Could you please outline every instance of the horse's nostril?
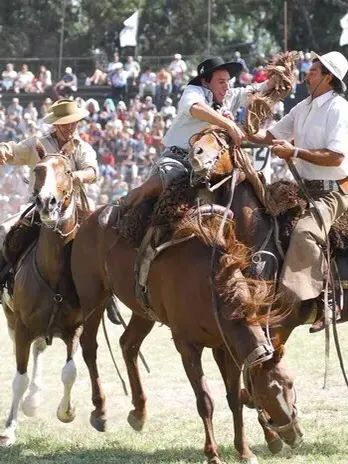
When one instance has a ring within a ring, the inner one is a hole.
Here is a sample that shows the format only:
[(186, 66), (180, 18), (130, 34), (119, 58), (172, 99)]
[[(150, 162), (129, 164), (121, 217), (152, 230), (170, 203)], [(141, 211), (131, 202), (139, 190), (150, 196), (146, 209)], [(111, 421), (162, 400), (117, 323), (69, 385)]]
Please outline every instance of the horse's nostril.
[(52, 197), (49, 202), (51, 206), (54, 206), (57, 202), (58, 201), (54, 198), (56, 197)]
[(203, 152), (203, 148), (201, 147), (197, 147), (195, 151), (195, 155), (201, 155)]

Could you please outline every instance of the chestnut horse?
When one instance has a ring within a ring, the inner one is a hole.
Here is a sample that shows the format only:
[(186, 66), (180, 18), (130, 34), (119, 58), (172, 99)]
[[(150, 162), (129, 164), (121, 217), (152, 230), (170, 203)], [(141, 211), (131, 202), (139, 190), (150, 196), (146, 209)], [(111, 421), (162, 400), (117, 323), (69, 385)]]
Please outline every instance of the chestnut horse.
[[(12, 292), (4, 291), (2, 301), (10, 334), (14, 342), (17, 369), (12, 386), (12, 404), (4, 432), (0, 435), (0, 445), (7, 446), (15, 443), (19, 405), (29, 385), (29, 391), (23, 402), (23, 409), (26, 415), (33, 415), (40, 403), (41, 375), (41, 355), (46, 347), (46, 340), (50, 344), (53, 337), (59, 337), (66, 343), (67, 349), (66, 363), (62, 370), (61, 378), (64, 385), (64, 394), (57, 411), (58, 418), (63, 422), (71, 422), (75, 416), (75, 411), (71, 401), (71, 390), (76, 378), (76, 367), (73, 358), (79, 340), (82, 315), (72, 281), (70, 267), (71, 242), (75, 236), (78, 227), (77, 202), (69, 159), (60, 154), (46, 154), (42, 145), (38, 143), (37, 148), (41, 160), (34, 169), (35, 182), (34, 193), (36, 208), (32, 219), (35, 225), (40, 227), (37, 242), (24, 253), (16, 267)], [(30, 348), (33, 342), (34, 365), (31, 384), (27, 371)], [(40, 224), (36, 223), (39, 215)]]
[[(196, 397), (197, 410), (204, 424), (205, 434), (204, 452), (210, 464), (221, 463), (213, 432), (212, 418), (213, 404), (203, 372), (201, 357), (204, 346), (212, 349), (226, 387), (228, 403), (233, 414), (235, 435), (234, 443), (242, 461), (250, 464), (258, 462), (246, 441), (243, 425), (240, 381), (242, 364), (248, 363), (247, 382), (257, 405), (261, 421), (275, 431), (265, 434), (271, 451), (279, 451), (282, 440), (294, 447), (300, 444), (302, 435), (297, 422), (292, 380), (280, 359), (281, 349), (271, 360), (267, 338), (258, 321), (260, 317), (255, 309), (267, 301), (264, 282), (253, 283), (244, 279), (239, 269), (246, 263), (245, 249), (235, 240), (234, 232), (231, 228), (219, 245), (220, 254), (212, 264), (212, 246), (216, 230), (211, 221), (218, 225), (222, 219), (213, 217), (207, 225), (198, 224), (198, 219), (185, 220), (178, 225), (177, 236), (182, 237), (193, 233), (195, 237), (167, 248), (156, 257), (151, 266), (148, 281), (148, 292), (151, 309), (145, 309), (136, 298), (134, 268), (137, 250), (113, 228), (103, 229), (98, 225), (99, 210), (84, 221), (75, 239), (72, 254), (72, 273), (84, 316), (84, 330), (81, 342), (85, 360), (90, 372), (92, 387), (92, 400), (95, 407), (91, 414), (91, 423), (97, 430), (104, 431), (106, 422), (105, 397), (101, 387), (96, 360), (97, 343), (96, 336), (105, 300), (112, 292), (132, 311), (130, 322), (120, 340), (130, 382), (134, 409), (129, 412), (128, 421), (135, 430), (142, 430), (146, 417), (146, 397), (141, 384), (137, 362), (140, 345), (153, 327), (156, 320), (170, 327), (175, 346), (181, 356), (183, 365)], [(217, 270), (216, 278), (212, 277), (212, 266)], [(244, 311), (238, 312), (241, 305)]]

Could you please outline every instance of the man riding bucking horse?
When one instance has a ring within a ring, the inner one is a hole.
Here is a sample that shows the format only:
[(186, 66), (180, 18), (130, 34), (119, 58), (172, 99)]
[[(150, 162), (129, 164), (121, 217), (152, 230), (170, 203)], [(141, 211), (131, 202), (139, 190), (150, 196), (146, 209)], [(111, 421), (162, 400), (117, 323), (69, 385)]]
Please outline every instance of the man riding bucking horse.
[[(0, 164), (23, 165), (27, 165), (34, 168), (37, 163), (41, 161), (36, 149), (37, 141), (41, 143), (47, 153), (61, 153), (68, 157), (71, 163), (71, 167), (73, 178), (73, 183), (75, 188), (82, 188), (83, 184), (93, 183), (97, 180), (98, 170), (97, 158), (94, 149), (86, 142), (81, 139), (77, 132), (77, 122), (89, 115), (89, 111), (78, 107), (76, 101), (67, 99), (61, 99), (52, 104), (52, 111), (43, 118), (43, 122), (53, 125), (53, 131), (47, 135), (40, 137), (30, 137), (18, 143), (13, 142), (3, 143), (0, 144)], [(0, 247), (0, 285), (2, 285), (7, 276), (7, 272), (8, 264)], [(3, 224), (8, 229), (16, 223), (20, 216), (19, 214), (8, 220)], [(108, 306), (108, 314), (111, 321), (117, 319), (109, 305)], [(30, 186), (32, 191), (33, 185), (33, 174), (30, 177)]]
[[(127, 196), (122, 199), (124, 205), (130, 207), (136, 206), (144, 200), (156, 197), (163, 191), (174, 178), (188, 171), (185, 161), (188, 151), (190, 138), (206, 126), (212, 124), (226, 129), (234, 144), (239, 145), (245, 138), (245, 134), (233, 120), (231, 115), (235, 113), (241, 106), (245, 106), (248, 93), (254, 90), (265, 92), (277, 86), (278, 82), (277, 76), (265, 82), (246, 87), (230, 88), (228, 83), (233, 77), (237, 76), (242, 69), (242, 65), (237, 62), (224, 62), (220, 57), (208, 58), (197, 66), (198, 75), (189, 82), (184, 91), (178, 106), (178, 113), (171, 126), (163, 139), (164, 149), (159, 159), (155, 164), (150, 176), (141, 186), (130, 191)], [(223, 107), (227, 112), (222, 109), (225, 102), (228, 106)]]
[(326, 261), (322, 248), (326, 243), (328, 233), (334, 221), (348, 209), (348, 103), (341, 95), (346, 89), (343, 79), (348, 69), (348, 62), (341, 53), (334, 51), (320, 56), (315, 54), (311, 67), (305, 79), (310, 96), (295, 106), (292, 110), (264, 135), (260, 133), (250, 138), (252, 141), (271, 145), (273, 153), (283, 159), (292, 159), (298, 172), (309, 192), (313, 197), (322, 217), (323, 224), (318, 223), (316, 212), (311, 208), (305, 212), (298, 222), (292, 234), (289, 247), (284, 261), (281, 282), (283, 292), (286, 298), (295, 301), (317, 299), (318, 315), (310, 330), (316, 332), (323, 329), (325, 325), (323, 287)]

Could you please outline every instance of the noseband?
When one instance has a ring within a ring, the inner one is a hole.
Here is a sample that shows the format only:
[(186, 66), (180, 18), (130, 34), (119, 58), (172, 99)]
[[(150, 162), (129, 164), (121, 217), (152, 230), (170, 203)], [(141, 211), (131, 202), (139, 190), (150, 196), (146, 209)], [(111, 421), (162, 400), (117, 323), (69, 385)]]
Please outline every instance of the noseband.
[[(74, 191), (73, 178), (73, 174), (71, 168), (71, 161), (66, 155), (59, 153), (55, 154), (48, 154), (44, 156), (41, 160), (39, 164), (47, 158), (52, 157), (58, 157), (63, 159), (66, 163), (68, 169), (64, 171), (64, 174), (68, 176), (69, 180), (69, 188), (64, 194), (59, 206), (59, 215), (61, 215), (64, 204), (67, 200), (70, 200), (73, 195)], [(75, 212), (75, 223), (73, 227), (69, 232), (65, 233), (62, 232), (58, 225), (61, 218), (60, 216), (54, 225), (48, 225), (41, 222), (36, 222), (36, 226), (37, 225), (43, 226), (49, 229), (53, 229), (53, 231), (58, 233), (62, 238), (65, 238), (72, 234), (79, 226), (77, 218), (77, 212)], [(38, 194), (33, 193), (34, 198), (36, 198)]]

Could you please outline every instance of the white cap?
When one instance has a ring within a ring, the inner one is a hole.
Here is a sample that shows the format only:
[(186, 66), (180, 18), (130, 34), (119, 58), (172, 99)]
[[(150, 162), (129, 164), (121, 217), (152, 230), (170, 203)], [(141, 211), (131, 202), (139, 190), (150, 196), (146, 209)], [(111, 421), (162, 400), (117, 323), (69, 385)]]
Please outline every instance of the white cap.
[(121, 69), (123, 66), (124, 65), (120, 62), (118, 62), (113, 65), (114, 70)]
[(182, 59), (182, 55), (180, 54), (175, 54), (174, 57), (174, 59), (181, 60)]
[(72, 68), (70, 67), (66, 67), (65, 69), (65, 73), (68, 74), (72, 74)]
[(345, 82), (344, 84), (343, 80), (348, 70), (348, 62), (344, 55), (337, 51), (333, 51), (328, 53), (321, 56), (313, 53), (314, 57), (319, 59), (319, 60), (328, 70), (332, 74), (339, 79), (342, 83), (342, 87), (344, 92), (345, 92), (347, 88)]

